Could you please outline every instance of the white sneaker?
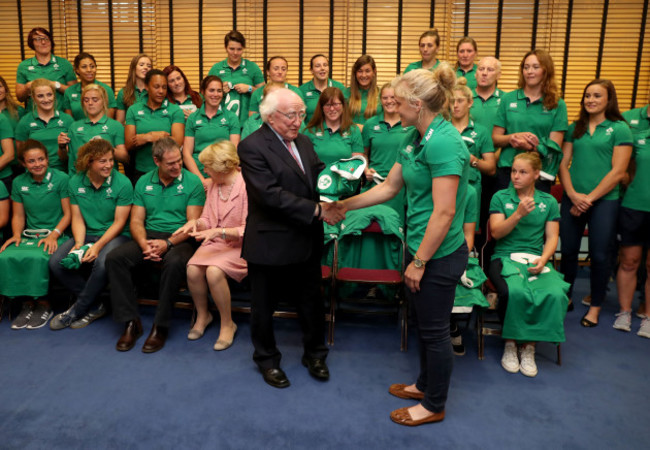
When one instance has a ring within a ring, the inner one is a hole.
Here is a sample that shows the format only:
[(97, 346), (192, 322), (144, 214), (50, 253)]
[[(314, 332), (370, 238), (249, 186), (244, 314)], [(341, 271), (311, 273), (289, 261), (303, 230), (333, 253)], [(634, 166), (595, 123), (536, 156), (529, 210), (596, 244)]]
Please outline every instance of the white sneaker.
[(615, 313), (616, 319), (613, 325), (613, 328), (623, 331), (627, 332), (631, 331), (631, 311), (623, 311), (616, 314)]
[(521, 358), (520, 369), (522, 374), (529, 377), (535, 377), (538, 373), (538, 371), (535, 360), (535, 347), (531, 345), (527, 345), (522, 348), (521, 354)]
[(649, 338), (650, 338), (650, 318), (647, 316), (645, 316), (642, 321), (638, 333), (637, 331), (637, 335), (642, 337)]
[(504, 351), (501, 362), (502, 367), (509, 373), (516, 373), (520, 370), (520, 366), (519, 361), (517, 354), (517, 348), (514, 342), (507, 342), (504, 347)]

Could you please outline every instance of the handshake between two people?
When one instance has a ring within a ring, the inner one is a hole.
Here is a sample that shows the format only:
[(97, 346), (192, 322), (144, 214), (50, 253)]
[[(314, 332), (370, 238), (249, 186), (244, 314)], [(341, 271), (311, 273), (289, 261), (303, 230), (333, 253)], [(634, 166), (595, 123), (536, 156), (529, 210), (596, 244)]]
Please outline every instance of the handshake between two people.
[(321, 216), (320, 218), (330, 225), (334, 225), (344, 219), (347, 209), (342, 201), (336, 201), (332, 202), (320, 202), (321, 210)]

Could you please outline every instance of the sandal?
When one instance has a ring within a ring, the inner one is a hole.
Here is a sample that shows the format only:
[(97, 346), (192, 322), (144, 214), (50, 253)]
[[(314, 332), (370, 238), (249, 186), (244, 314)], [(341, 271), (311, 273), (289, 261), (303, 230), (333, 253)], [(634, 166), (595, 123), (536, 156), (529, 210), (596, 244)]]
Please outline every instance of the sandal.
[(584, 327), (588, 328), (592, 328), (598, 326), (598, 322), (593, 322), (586, 318), (586, 313), (585, 316), (583, 316), (580, 322), (580, 324)]

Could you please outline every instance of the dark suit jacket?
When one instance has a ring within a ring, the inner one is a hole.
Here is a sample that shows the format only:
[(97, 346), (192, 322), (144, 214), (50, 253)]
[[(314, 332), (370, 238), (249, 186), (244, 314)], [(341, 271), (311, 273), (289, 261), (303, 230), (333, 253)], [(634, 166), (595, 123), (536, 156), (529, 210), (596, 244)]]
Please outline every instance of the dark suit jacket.
[(238, 152), (248, 195), (248, 214), (243, 241), (242, 257), (251, 263), (270, 265), (283, 265), (301, 263), (313, 257), (320, 259), (323, 245), (323, 223), (314, 217), (314, 211), (319, 198), (316, 187), (318, 174), (323, 170), (324, 165), (317, 156), (309, 139), (301, 134), (294, 140), (306, 173), (303, 173), (298, 164), (270, 127), (265, 123), (261, 128), (239, 143)]

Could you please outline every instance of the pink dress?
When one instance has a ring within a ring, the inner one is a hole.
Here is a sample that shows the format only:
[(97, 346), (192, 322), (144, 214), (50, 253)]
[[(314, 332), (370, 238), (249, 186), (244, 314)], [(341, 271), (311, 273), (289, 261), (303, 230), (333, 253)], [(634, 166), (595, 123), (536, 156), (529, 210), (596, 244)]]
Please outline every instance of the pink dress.
[(239, 172), (227, 201), (220, 200), (218, 186), (214, 183), (208, 188), (206, 201), (201, 218), (202, 222), (209, 228), (238, 228), (239, 240), (224, 241), (220, 235), (212, 240), (205, 240), (189, 261), (187, 265), (210, 266), (215, 266), (221, 269), (229, 277), (239, 282), (247, 275), (247, 262), (241, 258), (241, 251), (242, 241), (248, 209), (247, 195), (244, 181), (242, 176)]

